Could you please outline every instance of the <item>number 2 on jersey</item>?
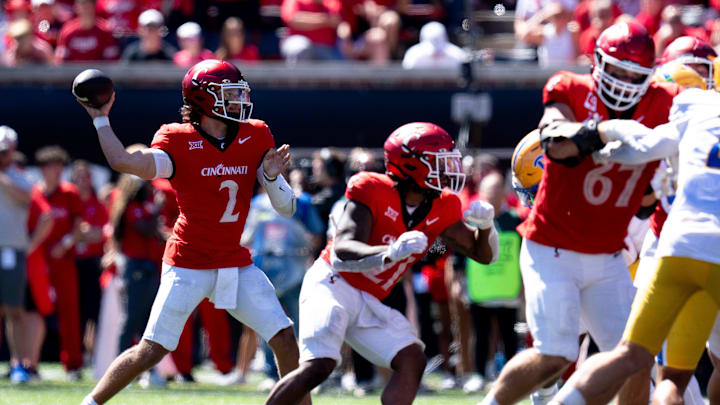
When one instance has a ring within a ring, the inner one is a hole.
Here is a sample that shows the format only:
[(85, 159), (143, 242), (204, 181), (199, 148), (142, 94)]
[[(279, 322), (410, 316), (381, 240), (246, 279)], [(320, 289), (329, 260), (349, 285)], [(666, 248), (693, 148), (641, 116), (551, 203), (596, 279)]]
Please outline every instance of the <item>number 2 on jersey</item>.
[(227, 188), (229, 197), (225, 210), (219, 222), (223, 223), (232, 222), (236, 222), (239, 217), (239, 213), (233, 214), (237, 200), (238, 185), (235, 181), (231, 180), (226, 180), (221, 183), (219, 190), (221, 191), (225, 188)]
[[(612, 170), (616, 167), (614, 164), (607, 164), (596, 168), (588, 172), (584, 180), (583, 189), (585, 198), (591, 205), (602, 205), (607, 201), (611, 194), (613, 185), (612, 180), (604, 174)], [(616, 207), (627, 207), (636, 185), (646, 165), (642, 165), (621, 165), (616, 169), (619, 171), (632, 171), (623, 188), (615, 204)], [(599, 183), (599, 190), (595, 191)]]

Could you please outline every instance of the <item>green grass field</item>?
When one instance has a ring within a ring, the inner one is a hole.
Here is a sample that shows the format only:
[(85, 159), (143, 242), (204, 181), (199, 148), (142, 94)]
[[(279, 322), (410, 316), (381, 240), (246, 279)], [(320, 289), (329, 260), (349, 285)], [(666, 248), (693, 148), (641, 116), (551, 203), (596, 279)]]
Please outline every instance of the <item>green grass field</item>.
[[(261, 378), (260, 374), (252, 375), (249, 384), (229, 387), (222, 387), (209, 383), (215, 375), (208, 369), (201, 367), (195, 373), (198, 383), (190, 384), (170, 383), (167, 387), (143, 389), (136, 384), (131, 385), (108, 403), (112, 405), (210, 405), (232, 404), (237, 405), (259, 405), (264, 403), (266, 394), (256, 390), (255, 386)], [(44, 380), (20, 386), (11, 385), (7, 379), (0, 380), (0, 405), (78, 405), (83, 397), (91, 390), (94, 382), (88, 379), (71, 383), (65, 381), (62, 369), (58, 364), (42, 364), (39, 371)], [(416, 397), (415, 405), (474, 405), (483, 397), (479, 394), (469, 395), (459, 390), (450, 390), (440, 393), (423, 394)], [(379, 392), (359, 399), (347, 393), (336, 390), (329, 391), (313, 397), (313, 403), (319, 405), (359, 405), (380, 404)], [(430, 375), (427, 383), (431, 388), (439, 381), (437, 376)], [(0, 374), (7, 373), (7, 365), (1, 365)], [(87, 370), (85, 374), (89, 375), (91, 371)]]

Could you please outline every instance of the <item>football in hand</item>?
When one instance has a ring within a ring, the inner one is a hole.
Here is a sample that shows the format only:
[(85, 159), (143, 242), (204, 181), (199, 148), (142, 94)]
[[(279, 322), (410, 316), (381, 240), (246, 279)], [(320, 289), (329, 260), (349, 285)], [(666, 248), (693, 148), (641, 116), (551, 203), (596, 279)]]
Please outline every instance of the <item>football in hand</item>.
[(114, 89), (112, 80), (104, 73), (97, 69), (87, 69), (77, 75), (73, 82), (72, 91), (77, 100), (86, 105), (94, 108), (98, 108), (104, 105), (111, 99)]

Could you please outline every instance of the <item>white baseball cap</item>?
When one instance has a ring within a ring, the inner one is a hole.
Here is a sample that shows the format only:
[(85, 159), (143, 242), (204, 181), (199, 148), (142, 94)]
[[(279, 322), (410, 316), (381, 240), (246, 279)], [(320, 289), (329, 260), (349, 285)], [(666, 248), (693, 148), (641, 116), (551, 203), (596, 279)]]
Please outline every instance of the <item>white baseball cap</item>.
[(434, 48), (438, 50), (442, 49), (446, 46), (448, 42), (447, 33), (446, 29), (444, 25), (436, 21), (426, 23), (421, 29), (420, 32), (420, 42), (429, 42)]
[(157, 10), (153, 9), (148, 9), (143, 12), (139, 15), (138, 22), (139, 26), (144, 26), (153, 25), (160, 26), (164, 25), (164, 18), (161, 12)]
[(31, 0), (31, 3), (32, 7), (38, 7), (44, 4), (51, 5), (55, 3), (55, 0)]
[(200, 37), (202, 32), (200, 25), (194, 22), (187, 22), (178, 27), (176, 33), (178, 38), (185, 39), (187, 38)]
[(17, 144), (18, 140), (18, 136), (16, 131), (10, 127), (3, 124), (0, 128), (0, 142), (8, 142), (13, 144)]

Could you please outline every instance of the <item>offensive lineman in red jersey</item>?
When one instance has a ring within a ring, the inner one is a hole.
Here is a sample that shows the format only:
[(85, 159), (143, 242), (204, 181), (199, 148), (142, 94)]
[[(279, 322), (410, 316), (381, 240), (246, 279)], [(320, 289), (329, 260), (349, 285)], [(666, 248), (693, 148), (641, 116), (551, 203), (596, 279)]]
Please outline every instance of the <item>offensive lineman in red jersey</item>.
[(295, 211), (295, 197), (281, 173), (289, 166), (289, 147), (285, 144), (275, 151), (273, 137), (264, 121), (250, 119), (252, 107), (249, 97), (250, 89), (237, 67), (225, 61), (205, 60), (190, 68), (182, 81), (184, 123), (163, 125), (156, 133), (150, 148), (132, 153), (126, 151), (110, 126), (107, 116), (114, 100), (98, 109), (84, 106), (93, 120), (103, 152), (113, 169), (146, 179), (167, 178), (176, 192), (180, 214), (165, 248), (161, 282), (143, 338), (140, 343), (119, 355), (93, 390), (83, 401), (83, 405), (101, 404), (106, 402), (142, 372), (150, 368), (176, 347), (187, 318), (199, 303), (206, 297), (251, 328), (268, 341), (276, 357), (280, 374), (284, 375), (297, 367), (299, 354), (290, 319), (286, 316), (269, 281), (262, 271), (253, 265), (248, 250), (239, 244), (256, 178), (266, 190), (273, 206), (282, 215), (290, 217)]
[(328, 377), (341, 358), (340, 351), (344, 340), (360, 354), (375, 364), (395, 370), (381, 397), (383, 405), (410, 405), (416, 394), (425, 366), (424, 346), (410, 322), (399, 312), (381, 303), (408, 268), (425, 254), (429, 247), (439, 237), (454, 250), (484, 264), (494, 261), (498, 253), (498, 240), (493, 225), (493, 207), (485, 202), (474, 202), (465, 213), (465, 219), (477, 225), (473, 228), (464, 222), (460, 199), (456, 194), (464, 184), (460, 153), (455, 148), (453, 140), (441, 127), (428, 123), (411, 123), (400, 127), (391, 134), (385, 143), (386, 174), (360, 172), (350, 179), (346, 192), (348, 200), (335, 235), (305, 276), (300, 297), (300, 328), (301, 366), (277, 383), (266, 403), (270, 405), (296, 405), (304, 396)]
[[(541, 389), (556, 379), (578, 355), (578, 337), (581, 319), (601, 350), (610, 350), (620, 341), (634, 295), (631, 279), (621, 253), (629, 222), (633, 215), (647, 217), (655, 206), (643, 207), (642, 202), (658, 162), (640, 165), (596, 164), (588, 155), (600, 145), (586, 145), (580, 157), (561, 159), (557, 157), (570, 141), (544, 140), (541, 130), (555, 121), (575, 121), (593, 123), (600, 119), (615, 118), (632, 118), (650, 127), (666, 123), (673, 98), (680, 90), (675, 84), (651, 82), (654, 63), (654, 43), (644, 28), (635, 23), (620, 23), (607, 28), (597, 40), (592, 74), (580, 75), (561, 71), (549, 79), (543, 91), (544, 113), (539, 125), (546, 158), (546, 166), (533, 208), (527, 220), (518, 229), (524, 239), (520, 262), (525, 288), (527, 318), (534, 341), (534, 349), (521, 352), (506, 365), (482, 405), (509, 405), (540, 389), (533, 397), (533, 403), (547, 403), (557, 391), (554, 385)], [(630, 380), (621, 396), (621, 403), (648, 403), (647, 377)]]

